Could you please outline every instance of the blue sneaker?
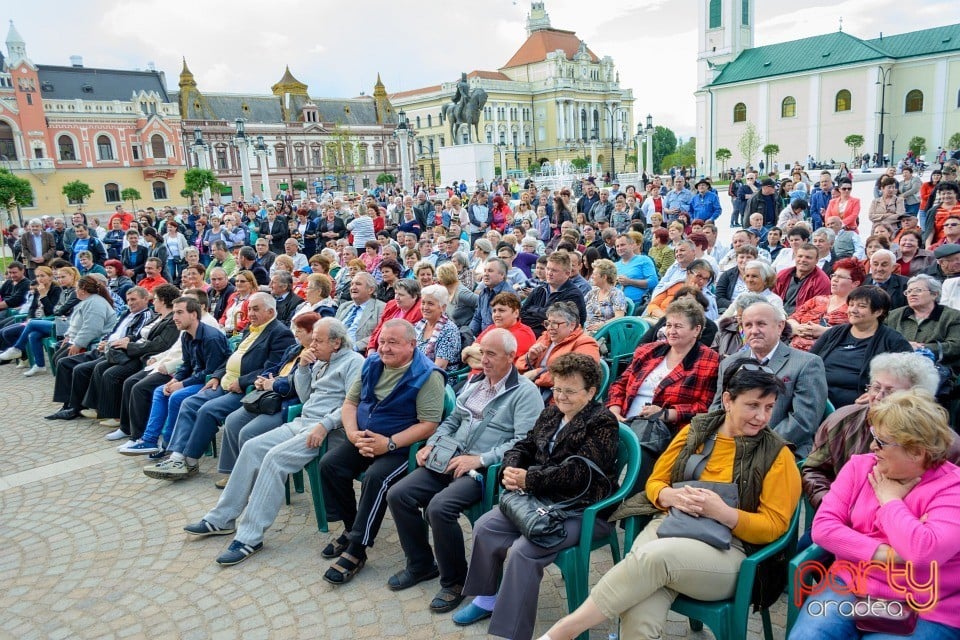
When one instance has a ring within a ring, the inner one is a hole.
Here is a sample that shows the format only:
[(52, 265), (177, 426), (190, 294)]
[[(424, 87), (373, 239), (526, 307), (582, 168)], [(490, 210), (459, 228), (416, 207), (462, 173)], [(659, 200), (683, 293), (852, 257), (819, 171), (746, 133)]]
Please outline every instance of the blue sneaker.
[(162, 460), (167, 458), (170, 454), (163, 448), (158, 448), (157, 450), (149, 454), (148, 458), (151, 460)]
[(455, 613), (452, 617), (453, 622), (459, 626), (468, 626), (487, 618), (491, 617), (492, 611), (484, 609), (472, 603)]
[(263, 548), (263, 542), (256, 545), (249, 545), (240, 541), (235, 539), (229, 546), (215, 561), (222, 566), (231, 566), (241, 563), (249, 557)]
[(203, 519), (202, 520), (197, 523), (187, 525), (183, 528), (185, 532), (194, 536), (201, 537), (224, 535), (235, 533), (235, 527), (220, 528)]
[(119, 446), (117, 450), (120, 454), (129, 456), (144, 455), (151, 454), (159, 451), (159, 447), (154, 443), (150, 443), (142, 441), (129, 441), (126, 444)]

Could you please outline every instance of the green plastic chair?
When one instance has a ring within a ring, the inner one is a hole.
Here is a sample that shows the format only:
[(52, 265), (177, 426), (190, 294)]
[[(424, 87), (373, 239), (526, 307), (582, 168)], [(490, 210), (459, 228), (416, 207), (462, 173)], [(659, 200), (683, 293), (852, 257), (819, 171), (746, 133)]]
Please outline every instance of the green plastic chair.
[(468, 378), (471, 370), (470, 366), (465, 366), (447, 374), (447, 387), (457, 387)]
[(636, 303), (632, 300), (630, 298), (626, 298), (626, 303), (625, 316), (630, 317), (628, 316), (633, 316), (636, 308)]
[[(565, 584), (568, 608), (571, 613), (585, 601), (589, 593), (590, 554), (594, 550), (609, 546), (615, 563), (620, 561), (620, 549), (615, 526), (611, 526), (609, 534), (602, 537), (594, 537), (594, 529), (598, 513), (611, 506), (619, 504), (628, 495), (636, 481), (639, 471), (641, 456), (639, 441), (631, 429), (621, 424), (619, 428), (619, 443), (616, 466), (618, 478), (622, 475), (619, 489), (608, 497), (587, 507), (583, 515), (580, 539), (577, 545), (561, 551), (554, 562), (560, 568)], [(588, 640), (589, 633), (585, 632), (578, 637), (582, 640)]]
[(610, 368), (605, 360), (601, 359), (599, 363), (601, 370), (601, 381), (596, 394), (595, 399), (597, 401), (603, 403), (605, 402), (606, 394), (611, 381)]
[(594, 339), (598, 341), (605, 338), (608, 350), (605, 358), (610, 366), (611, 374), (614, 378), (619, 374), (622, 364), (629, 363), (641, 339), (648, 329), (646, 321), (636, 317), (622, 317), (610, 320), (594, 333)]
[[(797, 580), (799, 568), (806, 562), (819, 562), (825, 569), (833, 562), (833, 555), (821, 547), (815, 544), (811, 545), (793, 557), (789, 563), (788, 574), (787, 619), (786, 632), (788, 636), (799, 615), (800, 609), (797, 605)], [(812, 572), (806, 572), (800, 575), (800, 581), (806, 586), (811, 586), (815, 583), (813, 579), (815, 577)]]
[[(700, 601), (680, 594), (671, 606), (672, 610), (689, 618), (691, 630), (700, 631), (704, 625), (708, 626), (718, 640), (741, 640), (747, 637), (747, 625), (750, 613), (753, 584), (757, 568), (760, 562), (784, 551), (788, 557), (795, 555), (800, 511), (799, 502), (791, 518), (787, 531), (776, 540), (744, 560), (741, 565), (734, 597), (730, 599), (711, 602)], [(768, 609), (761, 609), (761, 616), (765, 640), (773, 640), (772, 625)], [(625, 547), (629, 549), (633, 542), (632, 531), (628, 531), (628, 536), (625, 540)]]
[(502, 465), (501, 463), (496, 463), (487, 468), (485, 477), (482, 497), (480, 502), (475, 503), (466, 508), (463, 512), (466, 516), (472, 526), (484, 514), (489, 511), (498, 503), (500, 492), (498, 489), (498, 483), (499, 475)]

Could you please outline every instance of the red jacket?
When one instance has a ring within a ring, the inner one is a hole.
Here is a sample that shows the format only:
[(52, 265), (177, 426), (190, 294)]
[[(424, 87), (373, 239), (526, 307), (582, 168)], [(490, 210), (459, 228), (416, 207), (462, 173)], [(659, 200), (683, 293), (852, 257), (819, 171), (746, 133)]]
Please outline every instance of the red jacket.
[[(795, 308), (799, 308), (807, 301), (819, 295), (831, 295), (830, 277), (821, 269), (816, 266), (814, 270), (801, 284), (797, 296)], [(785, 300), (790, 283), (796, 271), (795, 267), (779, 271), (773, 291), (781, 298)]]
[[(718, 353), (698, 342), (681, 363), (663, 379), (655, 389), (652, 404), (667, 409), (674, 409), (679, 416), (674, 426), (687, 424), (694, 415), (707, 412), (716, 392), (720, 360)], [(671, 347), (665, 342), (655, 342), (641, 345), (636, 350), (630, 364), (611, 386), (608, 393), (607, 407), (619, 407), (621, 414), (625, 416), (642, 382), (666, 357)]]

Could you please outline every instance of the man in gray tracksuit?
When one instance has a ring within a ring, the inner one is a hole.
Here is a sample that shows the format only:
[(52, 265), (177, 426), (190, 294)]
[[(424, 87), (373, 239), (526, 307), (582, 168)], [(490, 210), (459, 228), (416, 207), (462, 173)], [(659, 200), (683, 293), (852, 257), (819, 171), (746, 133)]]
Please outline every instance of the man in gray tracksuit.
[[(483, 483), (469, 476), (469, 472), (477, 471), (483, 476), (486, 468), (501, 461), (503, 455), (533, 427), (544, 406), (538, 388), (524, 376), (519, 375), (513, 363), (518, 345), (512, 334), (504, 329), (492, 329), (481, 341), (482, 373), (471, 378), (458, 396), (455, 410), (438, 427), (435, 433), (418, 453), (417, 460), (421, 466), (390, 489), (387, 499), (407, 561), (407, 567), (389, 579), (388, 588), (401, 590), (439, 575), (441, 588), (430, 604), (431, 610), (439, 613), (454, 610), (463, 599), (462, 588), (467, 572), (463, 535), (457, 519), (463, 510), (482, 499)], [(422, 466), (440, 440), (452, 440), (458, 448), (443, 474)], [(430, 548), (421, 508), (425, 513), (433, 532), (434, 552)]]

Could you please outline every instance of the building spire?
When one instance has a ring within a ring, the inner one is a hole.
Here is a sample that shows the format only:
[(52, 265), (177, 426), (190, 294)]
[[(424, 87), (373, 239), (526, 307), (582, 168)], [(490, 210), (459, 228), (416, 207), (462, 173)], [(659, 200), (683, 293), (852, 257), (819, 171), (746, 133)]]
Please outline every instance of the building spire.
[(184, 56), (183, 61), (182, 68), (179, 79), (179, 86), (181, 89), (185, 87), (197, 87), (194, 76), (188, 67)]
[(537, 31), (546, 30), (551, 29), (551, 25), (550, 20), (545, 8), (543, 1), (535, 1), (531, 3), (531, 9), (528, 15), (526, 27), (528, 36)]
[(21, 60), (28, 60), (26, 52), (26, 44), (23, 38), (16, 28), (11, 18), (10, 25), (6, 39), (6, 43), (9, 59), (8, 64), (11, 68), (17, 66)]

